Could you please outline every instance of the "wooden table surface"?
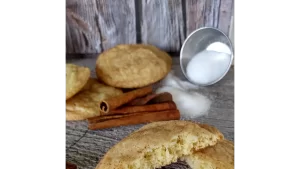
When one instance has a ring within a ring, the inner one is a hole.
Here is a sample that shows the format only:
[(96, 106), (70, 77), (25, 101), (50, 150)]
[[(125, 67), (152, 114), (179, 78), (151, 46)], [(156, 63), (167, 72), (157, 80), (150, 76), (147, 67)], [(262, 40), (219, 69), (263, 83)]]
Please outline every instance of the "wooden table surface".
[[(86, 121), (75, 121), (73, 122), (66, 122), (66, 161), (76, 164), (79, 169), (94, 169), (99, 161), (108, 150), (115, 144), (132, 132), (143, 126), (143, 124), (139, 125), (127, 126), (94, 131), (88, 130)], [(191, 120), (212, 125), (216, 127), (224, 134), (225, 138), (234, 141), (234, 67), (231, 67), (231, 69), (223, 79), (214, 85), (208, 87), (204, 87), (199, 90), (199, 92), (205, 95), (212, 100), (211, 108), (207, 117), (202, 117)], [(90, 58), (88, 59), (68, 59), (66, 63), (72, 63), (89, 67), (92, 71), (92, 76), (95, 76), (95, 58)], [(178, 57), (173, 57), (173, 64), (172, 68), (177, 76), (183, 79), (185, 78), (181, 72)], [(167, 169), (176, 169), (174, 168), (186, 169), (190, 168), (183, 162), (178, 162), (162, 168)]]

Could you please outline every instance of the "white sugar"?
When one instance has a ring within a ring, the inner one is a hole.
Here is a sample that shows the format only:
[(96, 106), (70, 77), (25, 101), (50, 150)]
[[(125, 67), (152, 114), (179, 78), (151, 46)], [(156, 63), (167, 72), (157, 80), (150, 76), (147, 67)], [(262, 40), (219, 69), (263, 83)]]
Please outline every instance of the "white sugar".
[(176, 76), (174, 71), (170, 71), (168, 75), (159, 83), (159, 87), (156, 91), (156, 93), (158, 93), (169, 92), (172, 96), (173, 100), (176, 104), (177, 108), (180, 112), (181, 117), (184, 118), (195, 118), (207, 115), (210, 108), (211, 102), (208, 98), (200, 93), (199, 94), (200, 89), (198, 85), (193, 84), (187, 81), (182, 80)]
[(230, 55), (231, 54), (231, 50), (230, 49), (226, 44), (220, 42), (216, 42), (211, 44), (206, 48), (206, 50), (219, 52), (224, 53), (226, 53)]
[(165, 86), (169, 86), (177, 88), (183, 90), (195, 90), (199, 89), (199, 86), (191, 83), (187, 81), (184, 81), (179, 78), (176, 76), (174, 71), (172, 70), (171, 70), (166, 77), (162, 80), (161, 79), (160, 85)]
[(156, 90), (156, 94), (157, 93), (169, 92), (172, 96), (173, 100), (175, 103), (177, 107), (180, 112), (181, 117), (186, 118), (195, 118), (207, 115), (211, 105), (211, 101), (205, 96), (201, 94), (196, 91), (191, 91), (183, 90), (177, 87), (167, 86), (162, 86)]
[(227, 70), (231, 60), (230, 53), (231, 53), (229, 48), (224, 44), (219, 42), (217, 42), (212, 44), (205, 50), (196, 54), (190, 61), (187, 66), (187, 75), (194, 83), (203, 84), (208, 84), (219, 79), (226, 71)]

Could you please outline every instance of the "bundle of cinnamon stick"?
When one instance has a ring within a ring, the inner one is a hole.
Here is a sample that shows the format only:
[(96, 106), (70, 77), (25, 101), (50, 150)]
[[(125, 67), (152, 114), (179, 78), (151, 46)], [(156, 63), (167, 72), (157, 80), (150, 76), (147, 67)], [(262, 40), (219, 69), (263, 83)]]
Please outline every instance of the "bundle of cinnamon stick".
[(151, 86), (138, 89), (125, 93), (122, 95), (100, 102), (101, 115), (96, 117), (90, 118), (88, 120), (88, 129), (94, 130), (108, 128), (145, 123), (159, 121), (176, 120), (180, 119), (180, 113), (177, 108), (175, 103), (173, 102), (172, 95), (166, 92), (167, 93), (154, 94)]

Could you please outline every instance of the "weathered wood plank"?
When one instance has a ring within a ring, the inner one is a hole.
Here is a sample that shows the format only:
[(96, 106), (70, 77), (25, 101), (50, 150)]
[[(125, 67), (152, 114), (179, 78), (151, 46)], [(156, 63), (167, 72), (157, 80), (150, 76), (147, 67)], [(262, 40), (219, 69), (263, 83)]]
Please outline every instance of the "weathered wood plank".
[(96, 0), (98, 15), (96, 16), (98, 21), (98, 25), (100, 29), (101, 35), (102, 45), (104, 50), (108, 49), (118, 44), (125, 43), (136, 43), (136, 25), (135, 8), (135, 4), (134, 0)]
[[(235, 0), (233, 0), (232, 9), (231, 24), (229, 30), (229, 37), (231, 41), (233, 48), (234, 52), (235, 50)], [(232, 64), (235, 68), (235, 58), (234, 56), (232, 63)]]
[(218, 28), (222, 31), (228, 35), (229, 35), (230, 26), (231, 22), (231, 18), (233, 9), (233, 0), (221, 0), (220, 8), (219, 13), (219, 17)]
[[(233, 48), (234, 52), (235, 50), (235, 0), (233, 0), (232, 9), (231, 24), (229, 30), (229, 37), (231, 41)], [(232, 63), (232, 64), (234, 67), (235, 69), (235, 58), (234, 56)]]
[(182, 44), (188, 34), (198, 28), (203, 26), (216, 27), (225, 32), (228, 36), (233, 7), (233, 0), (166, 0), (162, 1), (158, 0), (73, 0), (66, 0), (66, 41), (67, 53), (88, 54), (95, 53), (99, 53), (116, 45), (122, 43), (135, 43), (140, 42), (154, 45), (168, 52), (179, 52)]
[(187, 34), (187, 35), (189, 34), (198, 28), (204, 26), (205, 24), (205, 4), (206, 0), (186, 0), (186, 23), (187, 30), (186, 28)]
[(231, 13), (233, 0), (186, 0), (186, 8), (187, 30), (187, 35), (194, 31), (195, 29), (206, 26), (209, 27), (214, 27), (218, 28), (228, 35), (231, 17)]
[(66, 53), (98, 53), (102, 51), (100, 33), (95, 18), (97, 14), (96, 5), (94, 0), (67, 0), (66, 3), (66, 48), (67, 46)]
[(99, 53), (118, 44), (123, 43), (136, 43), (136, 32), (135, 7), (134, 0), (67, 0), (67, 24), (66, 29), (67, 53)]
[(182, 0), (142, 0), (141, 31), (142, 32), (141, 36), (142, 43), (151, 44), (156, 46), (159, 48), (168, 52), (178, 52), (185, 38), (184, 35), (184, 25), (182, 9)]
[[(232, 5), (232, 9), (231, 20), (229, 30), (229, 37), (234, 48), (234, 4)], [(234, 66), (234, 62), (233, 60), (233, 64)]]
[(187, 35), (189, 34), (196, 29), (204, 26), (211, 27), (217, 27), (218, 25), (220, 0), (187, 0), (186, 3), (186, 8), (187, 28)]
[(86, 125), (85, 121), (73, 121), (75, 122), (70, 122), (66, 123), (66, 148), (67, 150), (77, 143), (83, 136), (84, 138), (84, 136), (88, 129)]

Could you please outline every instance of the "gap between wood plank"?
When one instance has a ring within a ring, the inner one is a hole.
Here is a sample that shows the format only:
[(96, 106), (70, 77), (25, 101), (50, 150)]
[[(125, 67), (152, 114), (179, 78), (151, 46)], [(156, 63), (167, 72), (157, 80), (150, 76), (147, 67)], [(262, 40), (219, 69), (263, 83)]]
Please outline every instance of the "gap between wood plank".
[(140, 43), (142, 42), (141, 37), (141, 22), (142, 8), (142, 4), (140, 0), (136, 0), (134, 1), (135, 3), (135, 11), (136, 19), (135, 17), (136, 23), (136, 43)]

